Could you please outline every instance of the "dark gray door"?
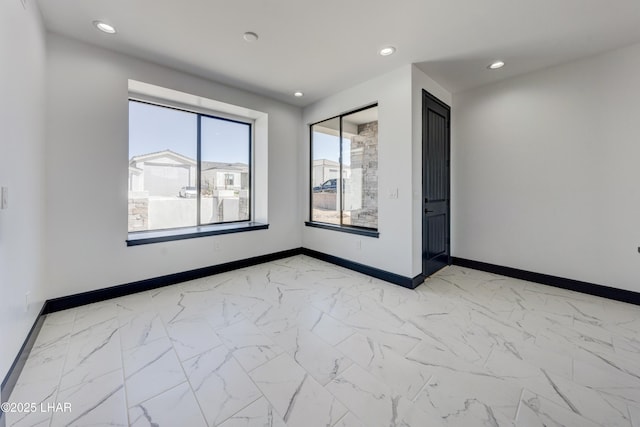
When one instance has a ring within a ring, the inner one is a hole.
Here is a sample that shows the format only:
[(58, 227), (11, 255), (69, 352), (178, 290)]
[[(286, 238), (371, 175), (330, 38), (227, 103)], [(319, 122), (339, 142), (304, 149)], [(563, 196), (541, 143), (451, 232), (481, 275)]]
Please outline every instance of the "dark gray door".
[(423, 274), (427, 277), (450, 263), (450, 117), (450, 108), (439, 100), (423, 90), (423, 190)]

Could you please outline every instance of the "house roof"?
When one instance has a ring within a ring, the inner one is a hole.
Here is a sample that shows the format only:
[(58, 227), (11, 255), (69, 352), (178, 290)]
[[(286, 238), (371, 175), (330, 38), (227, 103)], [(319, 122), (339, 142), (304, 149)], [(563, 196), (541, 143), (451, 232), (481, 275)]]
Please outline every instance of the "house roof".
[(189, 157), (180, 154), (168, 149), (160, 151), (144, 154), (132, 157), (130, 161), (130, 165), (140, 162), (148, 162), (160, 158), (165, 157), (169, 157), (179, 162), (190, 165), (196, 165), (196, 161)]
[[(144, 162), (151, 162), (156, 159), (169, 157), (181, 163), (194, 166), (198, 163), (195, 160), (188, 157), (167, 149), (161, 151), (144, 154), (132, 157), (129, 164), (130, 171), (143, 172), (140, 168), (133, 166), (137, 163)], [(202, 171), (214, 169), (233, 171), (246, 172), (248, 169), (248, 165), (244, 163), (236, 162), (235, 163), (203, 161), (202, 164)]]
[(248, 165), (243, 163), (234, 163), (218, 162), (202, 161), (202, 171), (210, 170), (213, 169), (217, 169), (243, 172), (248, 170)]

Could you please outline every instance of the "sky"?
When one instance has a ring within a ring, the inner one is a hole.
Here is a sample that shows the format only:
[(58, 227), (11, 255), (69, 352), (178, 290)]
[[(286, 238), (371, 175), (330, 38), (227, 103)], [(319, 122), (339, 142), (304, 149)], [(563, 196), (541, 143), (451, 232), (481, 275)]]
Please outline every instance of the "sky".
[[(129, 157), (161, 151), (168, 149), (195, 160), (197, 156), (197, 114), (152, 105), (134, 101), (129, 101)], [(247, 164), (249, 157), (249, 137), (250, 127), (244, 124), (217, 119), (202, 117), (202, 160), (232, 163), (238, 162)]]
[[(325, 159), (339, 162), (339, 138), (336, 136), (314, 131), (312, 136), (313, 140), (313, 160), (321, 159)], [(343, 157), (343, 165), (350, 166), (350, 138), (343, 138), (343, 151), (345, 154)]]
[[(129, 157), (162, 151), (167, 149), (196, 160), (197, 154), (197, 114), (152, 105), (135, 101), (129, 101)], [(248, 125), (219, 119), (202, 117), (202, 160), (230, 163), (248, 163), (249, 155), (249, 135), (250, 129)], [(313, 132), (313, 158), (339, 161), (339, 137), (317, 132)], [(343, 138), (344, 165), (350, 166), (350, 139)]]

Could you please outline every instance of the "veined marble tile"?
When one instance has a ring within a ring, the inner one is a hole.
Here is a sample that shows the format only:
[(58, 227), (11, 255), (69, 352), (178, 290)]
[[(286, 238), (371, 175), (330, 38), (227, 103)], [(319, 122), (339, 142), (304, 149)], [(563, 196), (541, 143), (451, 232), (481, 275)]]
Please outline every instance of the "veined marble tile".
[(579, 385), (566, 379), (553, 374), (547, 374), (549, 379), (557, 390), (557, 394), (560, 395), (572, 411), (599, 424), (614, 427), (629, 427), (631, 423), (627, 408), (626, 402), (611, 397), (604, 393), (599, 392), (591, 388)]
[(137, 315), (141, 312), (153, 311), (154, 307), (151, 295), (148, 291), (145, 291), (117, 298), (111, 300), (115, 305), (120, 319), (125, 319), (131, 315)]
[(222, 346), (220, 346), (183, 363), (192, 388), (209, 425), (218, 425), (237, 412), (259, 398), (261, 394), (249, 377), (233, 357), (233, 353)]
[(601, 324), (593, 324), (589, 322), (585, 322), (581, 319), (575, 318), (573, 325), (565, 328), (571, 331), (575, 331), (580, 336), (580, 341), (585, 340), (590, 343), (593, 339), (604, 343), (608, 346), (613, 344), (613, 333), (600, 325)]
[(52, 380), (25, 382), (20, 378), (7, 402), (35, 403), (37, 411), (31, 412), (8, 412), (4, 414), (6, 418), (6, 425), (10, 427), (34, 426), (39, 425), (49, 425), (53, 413), (40, 410), (41, 405), (47, 405), (55, 403), (58, 390), (58, 380)]
[(228, 327), (218, 330), (217, 334), (228, 349), (232, 351), (234, 356), (246, 371), (250, 371), (255, 368), (276, 357), (284, 351), (277, 345), (251, 322), (247, 320), (243, 320)]
[(543, 311), (533, 310), (514, 310), (510, 316), (509, 321), (514, 323), (518, 327), (532, 335), (536, 336), (540, 330), (547, 329), (552, 329), (561, 326), (572, 326), (574, 321), (573, 315), (565, 314), (560, 315)]
[(136, 427), (180, 426), (199, 427), (206, 427), (207, 425), (192, 391), (187, 382), (185, 382), (159, 395), (144, 402), (138, 404), (129, 409), (129, 426)]
[(70, 411), (55, 412), (52, 419), (51, 426), (87, 426), (94, 425), (127, 426), (128, 422), (126, 407), (124, 387), (122, 381), (122, 371), (119, 370), (88, 381), (60, 392), (57, 397), (57, 403), (68, 403), (72, 406)]
[(345, 324), (364, 335), (367, 336), (380, 343), (388, 346), (393, 349), (398, 353), (403, 355), (407, 353), (417, 345), (420, 341), (419, 337), (406, 332), (399, 328), (395, 328), (363, 312), (358, 312), (344, 320)]
[(132, 407), (177, 385), (186, 381), (185, 375), (172, 346), (168, 338), (162, 338), (123, 352), (125, 381), (128, 407)]
[(262, 397), (238, 412), (221, 424), (220, 427), (286, 427), (286, 425), (278, 414), (269, 403), (266, 398)]
[(306, 426), (310, 427), (331, 426), (347, 413), (347, 409), (335, 397), (319, 384), (287, 354), (283, 354), (249, 373), (251, 377), (287, 424), (293, 426)]
[(406, 411), (410, 406), (410, 402), (405, 398), (395, 392), (391, 388), (356, 364), (354, 365), (325, 387), (335, 396), (367, 427), (384, 427), (397, 425)]
[(167, 304), (158, 309), (159, 312), (165, 325), (169, 325), (175, 323), (199, 319), (203, 317), (202, 312), (206, 310), (213, 301), (218, 301), (219, 297), (215, 295), (202, 295), (211, 292), (205, 291), (190, 291), (183, 286), (181, 292), (177, 295), (171, 295), (176, 299), (174, 304)]
[(543, 329), (539, 331), (536, 337), (535, 344), (546, 350), (571, 354), (573, 357), (580, 358), (584, 351), (606, 354), (614, 354), (614, 349), (612, 339), (601, 339), (595, 334), (589, 334), (583, 333), (568, 327), (556, 326), (558, 327)]
[(617, 359), (611, 354), (604, 356), (592, 352), (587, 354), (593, 357), (588, 363), (580, 359), (574, 359), (574, 371), (573, 382), (600, 392), (614, 396), (633, 405), (640, 406), (640, 376), (637, 372), (640, 367), (637, 363), (629, 362), (625, 360)]
[(384, 282), (378, 284), (380, 285), (370, 284), (366, 285), (358, 298), (364, 297), (369, 300), (375, 302), (381, 306), (392, 308), (396, 308), (404, 305), (408, 302), (419, 298), (419, 293), (414, 290), (392, 285)]
[(61, 342), (67, 342), (71, 336), (72, 328), (72, 323), (63, 323), (61, 324), (44, 324), (39, 333), (34, 344), (34, 349), (46, 347), (52, 345), (57, 345)]
[(300, 328), (311, 329), (322, 315), (321, 311), (307, 304), (302, 304), (304, 305), (280, 307), (273, 306), (264, 311), (261, 315), (254, 319), (252, 319), (257, 326), (264, 332), (273, 337), (292, 328)]
[(338, 301), (343, 301), (352, 299), (355, 297), (350, 286), (344, 286), (338, 283), (328, 283), (323, 281), (322, 279), (318, 280), (308, 277), (305, 275), (301, 275), (296, 283), (301, 283), (309, 290), (310, 303), (328, 304), (320, 309), (324, 309), (325, 307), (329, 307)]
[(469, 399), (464, 402), (464, 406), (460, 410), (442, 415), (438, 414), (438, 408), (431, 407), (431, 403), (426, 397), (426, 395), (421, 395), (414, 404), (405, 414), (400, 427), (411, 427), (424, 425), (433, 426), (462, 427), (472, 426), (515, 427), (514, 420), (499, 411), (495, 411), (492, 407), (480, 400), (474, 399)]
[(572, 411), (561, 407), (544, 398), (540, 397), (529, 391), (525, 390), (522, 395), (522, 398), (519, 405), (516, 420), (516, 425), (526, 427), (566, 426), (587, 427), (595, 427), (599, 424), (592, 422)]
[(548, 297), (542, 294), (529, 291), (525, 287), (528, 282), (518, 283), (518, 281), (506, 280), (499, 282), (491, 282), (494, 284), (499, 283), (497, 291), (492, 298), (496, 300), (507, 301), (511, 303), (514, 309), (529, 311), (539, 310), (544, 308)]
[(259, 296), (252, 295), (248, 295), (230, 292), (225, 292), (223, 296), (227, 304), (241, 312), (244, 318), (253, 321), (262, 315), (266, 311), (273, 307), (274, 303)]
[(532, 282), (529, 282), (525, 287), (526, 290), (546, 295), (550, 297), (560, 297), (565, 298), (571, 300), (588, 300), (592, 298), (592, 296), (573, 291), (541, 284)]
[(345, 416), (340, 419), (334, 426), (335, 427), (366, 427), (357, 417), (350, 412), (348, 412)]
[(348, 337), (355, 333), (354, 329), (345, 325), (343, 322), (335, 319), (329, 315), (322, 312), (319, 318), (310, 328), (311, 332), (319, 337), (329, 344), (334, 346)]
[(510, 419), (515, 417), (520, 395), (522, 390), (522, 386), (506, 379), (495, 376), (488, 372), (475, 372), (471, 373), (441, 369), (429, 380), (426, 387), (420, 392), (416, 402), (426, 407), (432, 406), (440, 413), (441, 417), (446, 418), (466, 410), (470, 402), (477, 402), (492, 413), (500, 412)]
[(614, 347), (615, 354), (631, 359), (632, 358), (640, 358), (640, 338), (625, 336), (614, 335), (612, 338)]
[(77, 308), (69, 309), (47, 314), (45, 318), (44, 325), (60, 325), (64, 324), (73, 323), (75, 319)]
[(118, 314), (117, 308), (116, 307), (112, 300), (108, 300), (91, 304), (76, 308), (76, 314), (74, 322), (73, 332), (74, 334), (91, 326), (97, 324), (116, 318)]
[(500, 343), (498, 332), (491, 337), (484, 328), (484, 330), (479, 327), (459, 318), (455, 314), (445, 315), (435, 315), (414, 317), (401, 329), (407, 334), (418, 337), (420, 341), (447, 350), (457, 357), (471, 363), (480, 364), (485, 361), (494, 345)]
[[(355, 314), (361, 310), (361, 308), (354, 296), (346, 293), (343, 288), (340, 288), (343, 294), (337, 297), (337, 294), (328, 296), (324, 298), (318, 299), (311, 298), (310, 304), (314, 307), (331, 316), (334, 318), (342, 321), (350, 316)], [(323, 286), (322, 284), (318, 284), (318, 286)]]
[(426, 296), (425, 292), (416, 292), (416, 298), (409, 300), (397, 307), (390, 308), (396, 315), (407, 321), (415, 317), (421, 316), (440, 315), (446, 315), (453, 312), (457, 308), (456, 304), (447, 298), (443, 298), (436, 294), (431, 294)]
[(176, 284), (178, 285), (167, 286), (155, 289), (149, 291), (149, 295), (154, 306), (158, 312), (162, 312), (164, 308), (177, 306), (182, 296), (184, 288), (184, 284)]
[(504, 348), (496, 347), (492, 352), (484, 367), (489, 372), (495, 376), (527, 389), (538, 395), (542, 396), (567, 409), (573, 409), (575, 406), (567, 395), (560, 390), (558, 382), (563, 378), (554, 374), (548, 372), (544, 369), (530, 364), (523, 360), (517, 351), (512, 351), (515, 347), (508, 347)]
[(120, 337), (123, 350), (126, 350), (137, 347), (167, 336), (166, 332), (159, 314), (154, 311), (151, 312), (146, 311), (129, 313), (124, 319), (120, 317)]
[(488, 340), (492, 341), (497, 344), (506, 341), (531, 342), (532, 344), (535, 340), (535, 336), (517, 325), (517, 324), (506, 317), (502, 317), (498, 314), (479, 309), (472, 308), (468, 313), (469, 322), (479, 330), (483, 331)]
[[(420, 343), (404, 356), (409, 360), (422, 365), (429, 369), (440, 368), (450, 369), (454, 371), (471, 372), (476, 372), (481, 371), (485, 361), (484, 359), (478, 359), (474, 357), (468, 358), (466, 354), (462, 357), (456, 353), (446, 344), (428, 337), (422, 339)], [(476, 359), (473, 362), (466, 359)]]
[(494, 347), (493, 351), (504, 353), (522, 361), (535, 368), (543, 369), (547, 372), (561, 376), (567, 379), (571, 379), (573, 375), (573, 361), (569, 355), (546, 352), (536, 346), (529, 343), (505, 342), (503, 345)]
[(351, 336), (337, 346), (339, 350), (350, 357), (363, 368), (377, 377), (399, 394), (413, 400), (417, 394), (424, 386), (434, 372), (434, 368), (428, 367), (423, 364), (413, 361), (396, 353), (388, 347), (380, 344), (365, 336), (358, 333)]
[[(455, 266), (446, 267), (412, 291), (306, 256), (296, 256), (48, 315), (15, 388), (12, 400), (59, 402), (61, 396), (74, 392), (79, 405), (90, 405), (110, 393), (104, 387), (119, 375), (121, 388), (72, 424), (107, 425), (123, 413), (132, 425), (172, 424), (242, 426), (273, 425), (338, 427), (415, 426), (540, 425), (562, 422), (572, 426), (607, 425), (640, 427), (640, 307)], [(25, 417), (8, 414), (9, 425), (55, 425), (74, 420), (39, 412)], [(109, 406), (130, 409), (106, 411)]]
[(633, 427), (640, 427), (640, 406), (637, 406), (639, 407), (629, 405), (628, 408), (632, 424)]
[(305, 329), (293, 328), (279, 335), (276, 339), (277, 344), (282, 348), (317, 381), (322, 385), (325, 385), (350, 366), (353, 362), (337, 349), (326, 343), (315, 335)]
[(68, 352), (68, 339), (69, 335), (64, 335), (60, 340), (50, 339), (41, 339), (40, 335), (31, 351), (19, 378), (19, 382), (41, 382), (45, 383), (51, 381), (58, 383), (62, 374), (66, 357)]
[(369, 315), (386, 324), (397, 328), (402, 326), (405, 322), (405, 320), (394, 312), (391, 308), (384, 305), (373, 299), (367, 295), (364, 295), (352, 300), (352, 303), (357, 303), (360, 309), (359, 311), (366, 313)]
[(168, 324), (166, 328), (173, 346), (177, 353), (180, 360), (185, 360), (223, 344), (205, 319), (192, 319), (194, 320), (176, 322)]
[[(67, 355), (60, 385), (60, 391), (68, 388), (88, 381), (113, 371), (122, 369), (121, 347), (118, 331), (118, 322), (116, 318), (112, 318), (103, 322), (91, 325), (75, 332), (70, 337)], [(76, 318), (76, 327), (79, 322)]]
[(206, 319), (214, 331), (231, 325), (245, 319), (241, 309), (230, 302), (225, 297), (221, 296), (218, 302), (214, 303), (207, 309), (202, 312), (202, 316)]

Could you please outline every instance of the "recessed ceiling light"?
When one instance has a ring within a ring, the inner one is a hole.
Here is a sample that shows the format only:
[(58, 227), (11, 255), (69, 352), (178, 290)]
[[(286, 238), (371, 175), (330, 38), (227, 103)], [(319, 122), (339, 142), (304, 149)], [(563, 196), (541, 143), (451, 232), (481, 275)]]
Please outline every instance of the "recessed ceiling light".
[(259, 37), (256, 33), (252, 32), (245, 32), (243, 35), (244, 40), (248, 42), (253, 42), (257, 41)]
[(95, 20), (97, 21), (93, 21), (94, 26), (95, 26), (101, 31), (108, 34), (112, 34), (116, 33), (116, 31), (115, 27), (101, 21)]
[(380, 48), (379, 54), (382, 56), (388, 56), (393, 54), (396, 50), (396, 48), (392, 46), (388, 46), (381, 49)]
[(297, 92), (294, 92), (294, 96), (297, 97), (302, 97), (304, 95), (303, 92), (299, 91), (295, 91)]
[(499, 61), (495, 61), (488, 66), (487, 68), (494, 70), (497, 69), (501, 68), (506, 64), (502, 61), (498, 60)]

